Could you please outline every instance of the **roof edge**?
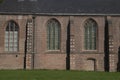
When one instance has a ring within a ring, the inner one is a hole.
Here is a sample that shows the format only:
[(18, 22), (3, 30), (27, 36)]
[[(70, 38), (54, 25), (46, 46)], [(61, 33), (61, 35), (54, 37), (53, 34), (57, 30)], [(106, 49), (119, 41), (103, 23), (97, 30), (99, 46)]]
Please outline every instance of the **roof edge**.
[(52, 15), (57, 16), (120, 16), (120, 14), (111, 14), (105, 13), (107, 14), (102, 13), (96, 14), (98, 13), (28, 13), (14, 12), (0, 12), (0, 15), (43, 15), (50, 16), (50, 15), (54, 16)]

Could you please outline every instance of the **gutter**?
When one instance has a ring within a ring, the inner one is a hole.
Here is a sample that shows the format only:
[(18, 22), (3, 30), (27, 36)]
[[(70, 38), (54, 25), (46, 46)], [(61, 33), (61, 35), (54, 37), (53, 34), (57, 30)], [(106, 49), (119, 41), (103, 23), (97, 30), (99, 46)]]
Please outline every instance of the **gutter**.
[(32, 13), (20, 12), (0, 12), (1, 15), (35, 15), (48, 16), (52, 16), (50, 15), (57, 16), (87, 16), (85, 15), (90, 16), (120, 16), (120, 14), (116, 13), (118, 14), (113, 14), (115, 13), (111, 14), (105, 13), (107, 14), (103, 13), (46, 13), (48, 12), (44, 13), (34, 13), (30, 12)]

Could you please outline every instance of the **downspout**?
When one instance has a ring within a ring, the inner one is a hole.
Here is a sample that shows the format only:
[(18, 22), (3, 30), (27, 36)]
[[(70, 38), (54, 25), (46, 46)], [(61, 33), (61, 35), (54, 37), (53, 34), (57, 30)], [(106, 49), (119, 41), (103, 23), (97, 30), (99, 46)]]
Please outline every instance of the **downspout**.
[(32, 57), (32, 69), (34, 69), (34, 62), (35, 50), (35, 16), (32, 17), (33, 21), (33, 44)]

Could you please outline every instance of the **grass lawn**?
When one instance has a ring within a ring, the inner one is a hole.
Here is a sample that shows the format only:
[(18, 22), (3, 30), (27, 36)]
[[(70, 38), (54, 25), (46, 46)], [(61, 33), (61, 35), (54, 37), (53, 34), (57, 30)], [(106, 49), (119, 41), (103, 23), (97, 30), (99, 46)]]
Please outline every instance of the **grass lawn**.
[(111, 73), (107, 72), (91, 72), (75, 71), (65, 71), (49, 70), (25, 70), (27, 71), (23, 70), (0, 70), (0, 80), (120, 80), (120, 73), (118, 72), (109, 72)]

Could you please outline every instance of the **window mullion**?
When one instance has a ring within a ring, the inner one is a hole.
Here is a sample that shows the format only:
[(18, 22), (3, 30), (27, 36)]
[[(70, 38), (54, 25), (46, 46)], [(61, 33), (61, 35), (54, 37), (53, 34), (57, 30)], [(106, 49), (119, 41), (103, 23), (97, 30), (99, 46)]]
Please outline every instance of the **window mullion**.
[(13, 51), (15, 51), (15, 43), (14, 42), (15, 42), (14, 38), (15, 40), (15, 24), (13, 24), (13, 47)]
[(9, 34), (8, 32), (8, 51), (10, 51), (10, 32), (11, 28), (10, 27), (11, 23), (9, 21), (8, 25), (9, 29), (8, 30)]

